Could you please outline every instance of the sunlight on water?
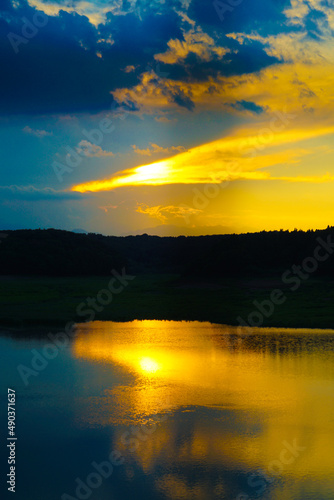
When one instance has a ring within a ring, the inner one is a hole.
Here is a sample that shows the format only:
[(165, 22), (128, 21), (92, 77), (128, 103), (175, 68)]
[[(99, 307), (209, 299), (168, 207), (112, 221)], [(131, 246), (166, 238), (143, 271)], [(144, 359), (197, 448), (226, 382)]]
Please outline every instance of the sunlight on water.
[[(92, 463), (104, 462), (115, 449), (120, 453), (123, 460), (109, 479), (105, 479), (102, 486), (92, 493), (91, 499), (104, 500), (130, 498), (144, 500), (252, 500), (256, 498), (279, 500), (334, 500), (334, 461), (332, 449), (334, 438), (334, 331), (326, 330), (254, 329), (251, 335), (235, 327), (196, 322), (150, 321), (134, 321), (127, 323), (97, 322), (78, 324), (74, 340), (37, 376), (31, 376), (29, 386), (19, 389), (23, 382), (17, 382), (19, 411), (25, 416), (19, 423), (21, 435), (21, 454), (27, 453), (21, 473), (27, 483), (32, 482), (34, 494), (25, 493), (25, 500), (45, 499), (57, 500), (65, 491), (75, 497), (75, 477), (85, 478), (92, 470)], [(4, 358), (10, 367), (23, 362), (27, 364), (33, 348), (40, 352), (46, 341), (35, 337), (30, 339), (1, 339)], [(36, 482), (39, 470), (43, 470), (43, 481)], [(31, 449), (37, 450), (31, 462), (29, 453)]]
[[(91, 406), (91, 411), (80, 416), (81, 421), (91, 425), (140, 425), (151, 421), (152, 415), (169, 412), (170, 418), (143, 442), (130, 454), (146, 473), (153, 473), (158, 465), (209, 470), (228, 470), (236, 474), (243, 470), (247, 474), (244, 486), (251, 496), (265, 484), (264, 499), (270, 490), (271, 498), (299, 498), (298, 487), (290, 485), (298, 481), (331, 483), (334, 470), (334, 459), (329, 443), (334, 437), (334, 368), (333, 333), (297, 330), (257, 330), (249, 337), (241, 337), (234, 328), (195, 322), (134, 321), (130, 323), (109, 323), (97, 322), (78, 326), (78, 335), (73, 345), (73, 355), (105, 368), (110, 363), (132, 376), (130, 383), (106, 388), (103, 413)], [(189, 485), (186, 477), (170, 472), (157, 480), (156, 486), (169, 498), (223, 498), (224, 482), (215, 484), (216, 493), (206, 496), (207, 481), (197, 480)], [(124, 448), (121, 437), (123, 428), (116, 435), (119, 446)], [(251, 477), (259, 469), (265, 476)]]
[(140, 366), (143, 372), (150, 373), (155, 373), (160, 367), (160, 366), (157, 362), (152, 359), (148, 357), (144, 357), (140, 359)]

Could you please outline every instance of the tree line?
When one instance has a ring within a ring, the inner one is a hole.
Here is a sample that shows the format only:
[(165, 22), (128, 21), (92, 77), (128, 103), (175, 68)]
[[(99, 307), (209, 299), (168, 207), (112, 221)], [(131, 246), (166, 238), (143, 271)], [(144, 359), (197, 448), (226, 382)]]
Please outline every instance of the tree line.
[[(120, 269), (124, 267), (130, 272), (136, 274), (178, 274), (189, 279), (217, 279), (244, 275), (256, 276), (279, 272), (301, 262), (306, 258), (313, 255), (319, 237), (326, 241), (334, 237), (334, 228), (329, 226), (324, 230), (264, 231), (255, 233), (203, 236), (193, 236), (163, 237), (143, 235), (122, 237), (101, 235), (93, 233), (81, 234), (56, 229), (3, 231), (7, 236), (1, 239), (0, 250), (0, 275), (70, 276), (110, 275), (112, 269)], [(318, 275), (334, 276), (334, 256), (316, 271)]]

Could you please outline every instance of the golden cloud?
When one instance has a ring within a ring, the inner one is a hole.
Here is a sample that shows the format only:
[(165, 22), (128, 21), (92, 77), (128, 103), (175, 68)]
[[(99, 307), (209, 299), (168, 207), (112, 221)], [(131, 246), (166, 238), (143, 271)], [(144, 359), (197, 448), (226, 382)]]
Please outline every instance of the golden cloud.
[(164, 53), (157, 54), (153, 57), (158, 61), (168, 64), (172, 64), (179, 63), (186, 59), (189, 53), (195, 53), (202, 61), (209, 62), (213, 57), (217, 56), (221, 59), (230, 49), (215, 45), (214, 39), (212, 39), (208, 34), (204, 33), (198, 27), (183, 33), (185, 41), (177, 39), (171, 39), (168, 43), (168, 50)]
[(159, 220), (163, 223), (166, 223), (168, 219), (172, 217), (179, 218), (183, 218), (188, 217), (192, 215), (197, 215), (202, 212), (202, 210), (190, 207), (182, 206), (176, 206), (172, 205), (164, 206), (159, 205), (157, 206), (150, 206), (144, 203), (140, 203), (137, 207), (136, 212), (148, 215)]
[[(303, 156), (312, 153), (312, 149), (293, 148), (277, 151), (277, 147), (298, 142), (328, 134), (334, 134), (334, 127), (319, 129), (302, 129), (277, 132), (273, 129), (285, 125), (279, 122), (272, 122), (272, 128), (261, 129), (256, 135), (254, 129), (239, 131), (234, 135), (201, 145), (161, 161), (139, 166), (126, 170), (118, 172), (108, 179), (96, 180), (81, 184), (72, 187), (72, 191), (85, 192), (89, 191), (94, 192), (113, 189), (124, 186), (183, 184), (217, 183), (242, 179), (270, 179), (270, 174), (262, 169), (282, 164), (292, 164), (300, 161)], [(301, 176), (298, 180), (306, 180)]]
[(181, 152), (185, 151), (185, 148), (182, 146), (174, 146), (165, 148), (153, 143), (150, 143), (151, 147), (151, 148), (143, 149), (139, 149), (136, 145), (132, 145), (132, 147), (135, 153), (145, 156), (152, 156), (152, 154), (166, 153)]

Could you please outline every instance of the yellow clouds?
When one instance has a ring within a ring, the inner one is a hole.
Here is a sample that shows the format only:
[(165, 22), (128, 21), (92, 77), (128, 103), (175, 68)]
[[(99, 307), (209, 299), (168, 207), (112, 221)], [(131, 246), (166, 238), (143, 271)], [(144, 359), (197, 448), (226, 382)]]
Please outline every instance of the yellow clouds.
[[(334, 84), (334, 63), (323, 59), (315, 64), (293, 62), (271, 66), (258, 73), (240, 76), (220, 77), (203, 82), (183, 82), (164, 79), (157, 83), (155, 75), (148, 73), (143, 73), (140, 84), (130, 89), (119, 89), (113, 92), (114, 97), (119, 103), (133, 102), (139, 108), (140, 112), (153, 113), (172, 109), (181, 111), (173, 96), (181, 95), (190, 100), (199, 111), (206, 110), (239, 113), (233, 106), (237, 101), (247, 101), (252, 102), (270, 112), (282, 110), (286, 105), (291, 112), (298, 113), (303, 124), (307, 120), (311, 123), (316, 119), (324, 122), (331, 119), (334, 109), (334, 101), (332, 96)], [(284, 50), (292, 52), (293, 40), (287, 40), (284, 49), (280, 47), (280, 53)], [(286, 53), (286, 57), (292, 57), (291, 53)]]
[(334, 28), (334, 15), (333, 10), (330, 5), (325, 5), (328, 3), (321, 0), (291, 0), (291, 8), (287, 8), (284, 13), (288, 19), (288, 24), (305, 26), (307, 20), (306, 16), (313, 10), (313, 12), (317, 12), (318, 16), (313, 19), (314, 24), (322, 35), (329, 32)]
[(195, 208), (183, 206), (175, 206), (171, 205), (165, 206), (157, 205), (159, 206), (149, 206), (146, 204), (142, 203), (138, 205), (136, 211), (139, 213), (145, 214), (157, 219), (164, 223), (171, 217), (180, 218), (186, 218), (190, 216), (198, 215), (202, 211)]
[(86, 140), (81, 140), (78, 145), (76, 149), (77, 153), (83, 155), (87, 157), (97, 157), (99, 158), (116, 156), (111, 151), (107, 151), (103, 150), (99, 145), (93, 144)]
[(192, 29), (187, 32), (184, 32), (184, 41), (177, 39), (173, 39), (168, 42), (168, 50), (164, 53), (157, 54), (154, 56), (156, 60), (168, 64), (173, 64), (181, 62), (191, 53), (196, 54), (202, 61), (209, 62), (215, 56), (222, 58), (229, 50), (223, 47), (215, 45), (214, 41), (208, 34), (204, 33), (198, 28), (196, 29), (198, 30)]
[(185, 148), (182, 146), (173, 146), (169, 148), (165, 148), (153, 143), (150, 143), (151, 147), (151, 148), (143, 149), (139, 149), (136, 145), (132, 145), (132, 147), (135, 153), (138, 154), (145, 156), (150, 156), (153, 154), (167, 153), (180, 152), (185, 151)]
[(105, 6), (101, 1), (100, 5), (83, 0), (80, 0), (75, 3), (71, 1), (60, 3), (56, 1), (52, 1), (47, 3), (41, 0), (28, 0), (28, 5), (44, 12), (49, 16), (58, 16), (60, 11), (64, 11), (70, 13), (74, 12), (87, 17), (94, 26), (97, 26), (105, 21), (107, 13), (112, 10), (110, 5)]
[(334, 133), (334, 127), (316, 129), (277, 131), (285, 128), (284, 120), (289, 122), (288, 115), (282, 115), (272, 119), (268, 127), (260, 129), (256, 135), (255, 129), (240, 131), (234, 135), (201, 145), (164, 160), (118, 172), (108, 179), (92, 181), (72, 187), (72, 191), (85, 192), (90, 191), (94, 192), (113, 189), (126, 186), (182, 184), (219, 183), (226, 181), (245, 179), (261, 180), (270, 178), (270, 173), (262, 170), (276, 165), (298, 163), (302, 157), (312, 152), (311, 148), (305, 149), (298, 147), (283, 149), (279, 147), (324, 135)]
[[(226, 36), (239, 42), (243, 47), (234, 49), (229, 55), (231, 61), (226, 60), (226, 68), (229, 73), (229, 64), (233, 65), (234, 55), (243, 50), (248, 43), (258, 42), (269, 56), (276, 58), (279, 62), (252, 73), (235, 74), (234, 70), (230, 76), (224, 76), (224, 66), (205, 80), (198, 80), (189, 68), (188, 77), (179, 80), (166, 78), (161, 78), (157, 81), (156, 75), (147, 72), (142, 74), (140, 83), (134, 87), (118, 89), (112, 92), (117, 102), (130, 102), (136, 104), (141, 113), (152, 113), (168, 110), (177, 110), (181, 113), (180, 103), (174, 96), (181, 95), (193, 104), (188, 109), (219, 111), (240, 114), (241, 110), (234, 104), (241, 101), (251, 102), (269, 112), (280, 110), (286, 105), (290, 111), (299, 113), (301, 122), (308, 120), (310, 124), (315, 118), (322, 123), (329, 122), (334, 111), (334, 101), (332, 97), (332, 91), (334, 84), (334, 57), (332, 32), (329, 27), (334, 28), (334, 12), (322, 6), (320, 0), (312, 0), (312, 2), (292, 1), (291, 7), (285, 11), (288, 24), (299, 24), (299, 29), (274, 35), (262, 36), (255, 32), (249, 33), (230, 33)], [(231, 50), (217, 45), (211, 37), (193, 28), (184, 34), (184, 40), (169, 40), (167, 52), (154, 55), (157, 61), (172, 65), (184, 62), (190, 53), (195, 53), (199, 61), (206, 62), (221, 59)], [(308, 36), (304, 23), (311, 4), (315, 8), (323, 12), (324, 17), (316, 20), (319, 36)]]
[(299, 25), (303, 24), (303, 20), (306, 15), (307, 15), (309, 11), (309, 6), (299, 0), (291, 0), (291, 7), (286, 9), (284, 12), (289, 21), (289, 24)]

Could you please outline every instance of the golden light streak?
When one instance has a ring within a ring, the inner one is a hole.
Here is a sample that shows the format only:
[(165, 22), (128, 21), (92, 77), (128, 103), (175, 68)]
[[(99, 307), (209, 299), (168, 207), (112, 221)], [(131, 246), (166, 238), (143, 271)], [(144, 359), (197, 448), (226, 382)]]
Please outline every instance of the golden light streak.
[[(290, 150), (276, 151), (265, 153), (268, 149), (278, 146), (295, 143), (320, 136), (334, 133), (334, 127), (325, 127), (317, 129), (306, 129), (288, 130), (275, 133), (268, 128), (270, 136), (261, 135), (261, 127), (256, 135), (255, 129), (242, 130), (232, 135), (209, 143), (203, 144), (164, 160), (118, 172), (109, 179), (91, 181), (71, 187), (73, 191), (82, 192), (95, 192), (115, 189), (119, 187), (148, 185), (153, 186), (173, 184), (186, 184), (219, 183), (232, 180), (247, 179), (258, 180), (271, 178), (269, 172), (258, 171), (275, 165), (293, 163), (298, 162), (302, 156), (313, 152), (310, 148), (306, 150), (299, 148)], [(279, 179), (303, 182), (314, 182), (313, 178), (302, 177), (283, 177)], [(332, 180), (329, 176), (325, 180)]]

